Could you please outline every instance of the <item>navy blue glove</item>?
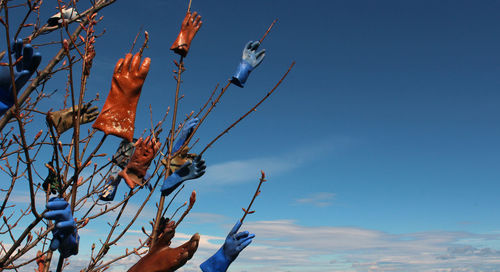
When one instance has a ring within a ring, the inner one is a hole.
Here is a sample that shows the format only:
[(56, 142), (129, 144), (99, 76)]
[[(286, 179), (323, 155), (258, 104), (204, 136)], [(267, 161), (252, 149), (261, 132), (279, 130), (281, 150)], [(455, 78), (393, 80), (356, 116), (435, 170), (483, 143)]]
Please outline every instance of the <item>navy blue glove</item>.
[(180, 168), (175, 172), (166, 178), (163, 183), (161, 189), (162, 195), (168, 196), (172, 192), (186, 180), (192, 179), (196, 179), (202, 176), (205, 172), (206, 167), (205, 162), (199, 155), (191, 162), (187, 162)]
[(54, 197), (49, 200), (46, 206), (49, 211), (42, 216), (46, 219), (54, 220), (54, 228), (52, 231), (53, 237), (49, 248), (54, 251), (54, 250), (58, 249), (61, 255), (66, 258), (72, 255), (78, 255), (78, 250), (79, 236), (77, 232), (76, 224), (73, 217), (69, 203), (62, 198)]
[(113, 201), (117, 190), (117, 188), (122, 178), (117, 174), (122, 170), (118, 167), (119, 166), (113, 165), (111, 172), (107, 179), (105, 184), (103, 193), (99, 196), (100, 199), (106, 201)]
[[(15, 61), (22, 56), (24, 58), (13, 67), (16, 89), (18, 94), (23, 87), (36, 70), (41, 61), (41, 55), (37, 52), (34, 53), (32, 46), (27, 43), (23, 48), (23, 43), (21, 39), (18, 39), (12, 46), (14, 56), (13, 61)], [(14, 105), (14, 99), (12, 91), (12, 83), (9, 66), (0, 66), (0, 115), (2, 115), (10, 108)]]
[(255, 236), (254, 234), (251, 234), (247, 231), (237, 233), (242, 224), (239, 219), (226, 238), (225, 242), (221, 248), (211, 257), (199, 266), (203, 272), (220, 272), (227, 271), (229, 266), (237, 257), (242, 250), (250, 244)]
[(190, 136), (193, 131), (194, 127), (198, 124), (199, 120), (198, 118), (194, 118), (188, 120), (183, 127), (181, 132), (177, 140), (174, 145), (172, 150), (172, 154), (173, 154), (179, 150), (182, 146), (186, 140)]
[(235, 72), (231, 80), (232, 83), (242, 88), (243, 88), (246, 81), (251, 71), (257, 67), (263, 60), (265, 56), (265, 49), (264, 49), (257, 53), (256, 52), (260, 44), (259, 40), (254, 42), (248, 42), (243, 51), (242, 59)]

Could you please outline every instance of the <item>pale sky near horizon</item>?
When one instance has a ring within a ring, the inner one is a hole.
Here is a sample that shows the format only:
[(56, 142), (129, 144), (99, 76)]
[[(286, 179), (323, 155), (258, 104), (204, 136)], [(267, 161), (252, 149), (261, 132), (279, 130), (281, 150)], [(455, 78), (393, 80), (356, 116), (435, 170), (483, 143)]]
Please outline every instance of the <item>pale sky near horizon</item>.
[[(499, 1), (370, 1), (366, 0), (340, 1), (199, 1), (193, 0), (192, 9), (203, 16), (203, 26), (194, 40), (185, 62), (187, 70), (183, 76), (180, 116), (199, 109), (217, 83), (224, 85), (236, 68), (244, 45), (250, 40), (258, 40), (276, 17), (278, 22), (261, 46), (267, 50), (265, 60), (250, 76), (244, 89), (232, 86), (197, 135), (200, 139), (194, 149), (198, 152), (220, 132), (250, 108), (274, 86), (292, 62), (297, 61), (294, 69), (270, 99), (206, 152), (207, 174), (198, 180), (186, 182), (186, 187), (178, 196), (177, 205), (187, 200), (192, 189), (197, 191), (198, 200), (191, 213), (179, 227), (175, 243), (179, 244), (198, 231), (203, 238), (196, 256), (181, 271), (200, 271), (198, 266), (219, 248), (225, 236), (248, 203), (257, 185), (260, 169), (265, 170), (268, 179), (254, 205), (256, 213), (248, 216), (243, 228), (255, 234), (254, 242), (242, 252), (228, 271), (305, 271), (500, 271), (499, 169), (500, 133), (500, 73)], [(144, 54), (152, 59), (151, 68), (140, 98), (136, 123), (136, 136), (149, 127), (149, 104), (157, 121), (174, 99), (173, 60), (179, 59), (169, 49), (178, 32), (187, 4), (185, 0), (143, 1), (120, 0), (99, 13), (104, 16), (96, 31), (107, 31), (96, 43), (96, 56), (86, 95), (88, 101), (99, 92), (101, 100), (95, 104), (101, 108), (108, 93), (114, 64), (129, 51), (132, 41), (141, 27), (150, 33), (150, 43)], [(88, 247), (102, 238), (109, 226), (102, 221), (90, 223), (81, 233), (81, 254), (70, 259), (73, 271), (77, 271), (88, 262)], [(145, 239), (140, 230), (154, 215), (153, 201), (119, 246), (136, 247), (138, 238)], [(65, 80), (62, 76), (49, 82), (46, 90), (57, 89), (53, 102), (64, 96)], [(109, 136), (101, 152), (114, 153), (120, 140)], [(125, 271), (136, 259), (117, 262), (111, 271)], [(41, 121), (30, 125), (28, 133), (34, 135), (46, 125)], [(23, 203), (24, 188), (18, 187), (14, 192), (17, 202)], [(136, 208), (146, 192), (141, 192), (131, 206)], [(116, 199), (120, 199), (127, 190), (121, 183)], [(47, 101), (39, 106), (45, 111), (55, 105)], [(53, 32), (39, 41), (54, 39), (59, 35)], [(42, 15), (53, 13), (46, 2)], [(49, 57), (52, 50), (43, 48), (42, 54)], [(47, 173), (39, 161), (42, 177)], [(49, 58), (43, 58), (41, 66), (47, 65)], [(123, 253), (122, 247), (111, 254)]]

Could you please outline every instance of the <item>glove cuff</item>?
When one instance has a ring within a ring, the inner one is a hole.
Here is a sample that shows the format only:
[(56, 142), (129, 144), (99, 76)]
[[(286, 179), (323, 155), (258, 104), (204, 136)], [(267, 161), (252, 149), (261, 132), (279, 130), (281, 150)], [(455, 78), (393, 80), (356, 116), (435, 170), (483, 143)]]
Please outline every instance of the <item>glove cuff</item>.
[(223, 247), (221, 247), (215, 254), (200, 265), (201, 270), (204, 272), (222, 272), (227, 271), (228, 268), (232, 262), (232, 261), (228, 260), (225, 255), (223, 251)]
[(250, 73), (253, 69), (252, 65), (246, 61), (242, 59), (236, 70), (231, 80), (231, 82), (237, 86), (243, 88), (245, 83), (247, 80)]
[(167, 196), (175, 190), (182, 182), (183, 181), (181, 177), (175, 172), (173, 173), (165, 179), (161, 188), (162, 195)]

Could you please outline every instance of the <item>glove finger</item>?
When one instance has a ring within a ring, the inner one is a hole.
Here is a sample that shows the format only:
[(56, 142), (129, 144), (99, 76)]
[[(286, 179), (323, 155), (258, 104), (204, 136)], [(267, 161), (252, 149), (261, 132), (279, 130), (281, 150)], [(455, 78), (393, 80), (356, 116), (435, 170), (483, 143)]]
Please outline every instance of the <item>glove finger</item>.
[(23, 70), (18, 76), (16, 80), (15, 79), (16, 88), (16, 92), (19, 94), (20, 89), (24, 86), (31, 76), (29, 71), (27, 70)]
[(256, 54), (257, 65), (259, 65), (263, 60), (265, 56), (266, 50), (264, 49), (262, 50)]
[(244, 232), (240, 232), (235, 235), (234, 238), (238, 240), (246, 237), (250, 234), (249, 233), (248, 231), (242, 231)]
[(194, 26), (196, 26), (200, 23), (201, 17), (201, 15), (199, 15), (194, 19), (194, 23), (193, 21)]
[(196, 178), (198, 178), (204, 175), (205, 173), (205, 171), (200, 171), (202, 172), (196, 172), (195, 177)]
[(240, 245), (236, 247), (236, 249), (239, 253), (240, 252), (248, 246), (252, 241), (252, 239), (249, 239), (247, 240)]
[(203, 173), (206, 168), (206, 167), (207, 166), (203, 165), (199, 167), (197, 167), (197, 172), (199, 172), (203, 171)]
[(184, 252), (187, 252), (187, 254), (182, 254), (182, 260), (179, 261), (184, 264), (185, 264), (188, 260), (192, 258), (198, 247), (199, 243), (200, 237), (198, 233), (197, 233), (192, 236), (190, 240), (185, 243), (177, 248), (174, 249), (176, 250), (180, 250)]
[(256, 41), (252, 43), (251, 46), (251, 50), (253, 51), (257, 50), (260, 45), (260, 42), (258, 41)]
[(143, 143), (143, 139), (141, 136), (136, 142), (134, 145), (135, 147), (139, 146)]
[(229, 233), (228, 236), (232, 236), (237, 233), (237, 232), (241, 226), (241, 224), (242, 224), (240, 220), (238, 220)]
[(62, 232), (66, 232), (74, 230), (76, 225), (74, 220), (72, 218), (71, 220), (65, 221), (60, 222), (56, 224), (56, 227), (60, 229)]
[(255, 234), (249, 234), (245, 237), (238, 238), (239, 241), (238, 242), (239, 246), (240, 245), (244, 244), (247, 240), (252, 240), (255, 236)]
[(66, 208), (69, 204), (63, 198), (59, 198), (57, 197), (49, 200), (46, 205), (46, 208), (50, 210), (61, 210)]
[(194, 22), (195, 18), (199, 15), (198, 14), (196, 11), (194, 12), (190, 15), (189, 22)]
[(252, 45), (252, 41), (250, 41), (245, 45), (244, 49), (244, 53), (246, 50), (250, 50)]
[(87, 114), (92, 114), (96, 113), (96, 114), (100, 113), (98, 112), (98, 108), (99, 107), (95, 106), (91, 108), (90, 107), (87, 111), (86, 110)]
[(133, 58), (131, 66), (131, 71), (139, 71), (140, 62), (141, 60), (141, 56), (138, 54), (140, 53), (136, 53)]
[(55, 211), (50, 211), (46, 213), (45, 213), (43, 217), (46, 219), (60, 221), (66, 220), (67, 218), (67, 211), (63, 210), (53, 210)]
[(42, 57), (40, 53), (39, 52), (35, 52), (32, 57), (30, 66), (26, 68), (31, 72), (32, 75), (35, 72), (41, 62)]
[[(16, 60), (20, 58), (21, 57), (22, 47), (23, 49), (23, 44), (22, 39), (17, 39), (14, 43), (12, 47), (13, 48), (14, 56)], [(19, 62), (16, 66), (17, 71), (21, 71), (22, 69), (22, 64), (20, 63)]]
[(128, 53), (127, 55), (126, 53), (125, 59), (123, 63), (123, 65), (121, 69), (121, 73), (124, 74), (129, 72), (130, 70), (130, 64), (132, 60), (132, 54)]
[(114, 73), (115, 74), (120, 73), (121, 69), (123, 65), (124, 59), (123, 60), (122, 58), (118, 60), (115, 66)]
[(205, 160), (199, 160), (201, 161), (197, 161), (196, 164), (197, 168), (203, 168), (201, 167), (205, 166)]
[(151, 59), (147, 57), (147, 59), (146, 57), (142, 63), (141, 67), (139, 71), (139, 73), (142, 78), (146, 78), (147, 75), (149, 71), (151, 60)]
[(23, 49), (23, 52), (22, 69), (26, 70), (30, 68), (28, 67), (31, 67), (31, 63), (33, 55), (33, 51), (34, 52), (32, 47), (31, 44), (26, 44)]
[(51, 242), (50, 244), (50, 248), (53, 252), (54, 251), (59, 248), (60, 243), (59, 239), (54, 237)]

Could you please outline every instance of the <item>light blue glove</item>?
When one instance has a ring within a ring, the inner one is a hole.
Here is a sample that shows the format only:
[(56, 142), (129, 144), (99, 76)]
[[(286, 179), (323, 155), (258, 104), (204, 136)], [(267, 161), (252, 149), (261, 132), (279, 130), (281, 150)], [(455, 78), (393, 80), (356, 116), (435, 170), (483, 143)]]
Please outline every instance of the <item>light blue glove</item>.
[(194, 118), (188, 120), (183, 127), (181, 132), (177, 140), (174, 145), (172, 150), (172, 154), (174, 154), (181, 148), (184, 143), (189, 137), (193, 131), (194, 127), (198, 124), (199, 120), (198, 118)]
[(175, 172), (166, 178), (163, 183), (161, 189), (162, 195), (167, 196), (172, 192), (186, 180), (192, 179), (196, 179), (202, 176), (205, 172), (206, 167), (205, 162), (199, 155), (191, 162), (187, 162), (183, 165)]
[(66, 258), (72, 255), (77, 255), (78, 251), (79, 237), (74, 219), (71, 210), (70, 205), (63, 198), (55, 197), (49, 200), (46, 206), (49, 211), (42, 216), (46, 219), (54, 220), (54, 228), (52, 231), (53, 237), (49, 249), (54, 250), (58, 249), (61, 255)]
[[(23, 59), (17, 63), (13, 69), (16, 88), (18, 95), (23, 87), (36, 70), (41, 61), (41, 56), (39, 52), (34, 53), (32, 46), (27, 43), (23, 48), (23, 43), (21, 39), (18, 39), (12, 46), (14, 56), (13, 57), (13, 63), (22, 55)], [(14, 99), (12, 91), (12, 83), (9, 66), (0, 66), (0, 116), (2, 115), (10, 108), (14, 105)]]
[(104, 186), (104, 190), (102, 194), (98, 197), (102, 200), (107, 201), (113, 201), (116, 193), (117, 192), (117, 188), (122, 178), (117, 174), (121, 171), (120, 166), (114, 165), (113, 164), (110, 175), (108, 177)]
[(261, 50), (260, 52), (256, 53), (256, 51), (260, 45), (260, 41), (253, 41), (248, 42), (243, 51), (242, 59), (235, 72), (231, 80), (232, 83), (242, 88), (243, 88), (246, 81), (251, 71), (257, 67), (263, 60), (265, 56), (265, 49)]
[(222, 272), (226, 271), (232, 262), (236, 259), (240, 252), (250, 244), (255, 236), (254, 234), (251, 234), (247, 231), (237, 233), (242, 224), (239, 219), (226, 238), (225, 242), (221, 248), (211, 257), (201, 264), (200, 267), (203, 272)]

